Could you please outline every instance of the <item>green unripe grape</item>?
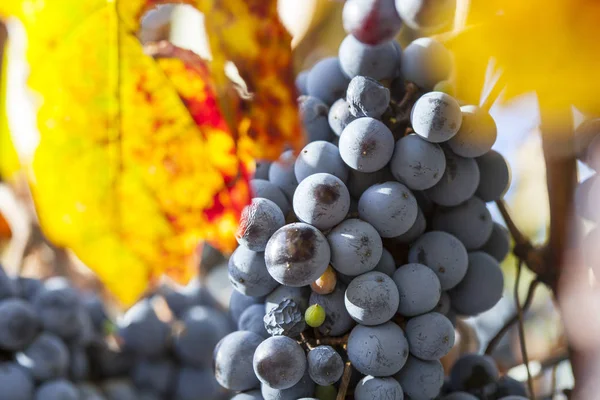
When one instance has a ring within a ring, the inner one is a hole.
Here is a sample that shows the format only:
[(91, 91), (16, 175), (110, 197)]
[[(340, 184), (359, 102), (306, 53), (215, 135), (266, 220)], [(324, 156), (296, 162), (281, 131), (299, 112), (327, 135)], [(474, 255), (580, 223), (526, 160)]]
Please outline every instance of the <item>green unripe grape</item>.
[(305, 313), (305, 321), (310, 327), (317, 328), (321, 326), (324, 323), (326, 315), (324, 308), (318, 304), (314, 304), (307, 309)]
[(448, 80), (444, 80), (439, 82), (435, 85), (433, 90), (445, 93), (451, 96), (455, 96), (455, 92), (453, 84), (449, 81)]
[(337, 391), (335, 387), (331, 385), (329, 386), (321, 386), (317, 385), (315, 392), (315, 397), (319, 399), (320, 400), (335, 400), (337, 396)]

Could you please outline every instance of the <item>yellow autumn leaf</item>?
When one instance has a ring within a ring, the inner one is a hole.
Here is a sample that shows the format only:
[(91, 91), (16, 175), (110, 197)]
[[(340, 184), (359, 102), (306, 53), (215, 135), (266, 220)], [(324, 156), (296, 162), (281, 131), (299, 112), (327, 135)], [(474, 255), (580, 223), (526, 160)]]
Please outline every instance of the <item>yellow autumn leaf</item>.
[(497, 66), (503, 72), (503, 81), (506, 85), (505, 97), (509, 99), (517, 95), (533, 91), (537, 92), (545, 107), (555, 108), (575, 105), (586, 111), (600, 112), (600, 81), (596, 78), (600, 67), (600, 23), (600, 2), (592, 0), (556, 0), (552, 1), (532, 0), (481, 0), (472, 2), (466, 29), (446, 41), (446, 45), (453, 51), (456, 63), (457, 97), (472, 103), (478, 102), (483, 82), (483, 75), (489, 60), (493, 58)]
[[(24, 26), (28, 43), (26, 56), (31, 70), (28, 87), (43, 100), (37, 114), (39, 142), (31, 159), (21, 159), (29, 174), (33, 195), (44, 232), (56, 244), (72, 249), (125, 305), (132, 304), (157, 277), (166, 272), (185, 283), (195, 270), (194, 255), (201, 240), (208, 240), (229, 251), (235, 244), (234, 234), (241, 210), (249, 200), (250, 155), (274, 157), (288, 141), (298, 145), (301, 141), (292, 80), (289, 38), (271, 12), (276, 1), (199, 1), (195, 6), (204, 11), (214, 9), (209, 30), (225, 35), (245, 29), (249, 32), (238, 45), (223, 43), (211, 36), (212, 53), (218, 55), (210, 68), (195, 55), (165, 43), (143, 48), (136, 37), (139, 17), (157, 1), (64, 0), (59, 2), (41, 2), (33, 0), (10, 0), (0, 3), (0, 15), (17, 17)], [(236, 97), (219, 66), (225, 58), (234, 61), (251, 89), (257, 91), (252, 102)], [(258, 110), (271, 100), (279, 118)], [(264, 77), (272, 87), (258, 95), (261, 88)], [(259, 57), (257, 49), (266, 47), (268, 56)], [(232, 125), (227, 124), (224, 112), (232, 116)]]

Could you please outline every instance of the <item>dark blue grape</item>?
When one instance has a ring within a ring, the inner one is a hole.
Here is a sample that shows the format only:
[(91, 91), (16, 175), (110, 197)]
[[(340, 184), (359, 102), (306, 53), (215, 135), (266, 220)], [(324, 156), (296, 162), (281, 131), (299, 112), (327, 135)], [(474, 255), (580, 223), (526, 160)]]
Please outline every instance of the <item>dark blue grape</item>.
[(220, 385), (228, 389), (238, 391), (248, 390), (259, 387), (260, 383), (253, 370), (253, 361), (254, 353), (264, 338), (250, 331), (237, 331), (225, 336), (217, 346), (215, 352), (214, 362), (215, 376)]
[(350, 168), (363, 172), (374, 172), (383, 168), (390, 160), (393, 154), (394, 148), (394, 139), (392, 133), (381, 121), (368, 117), (355, 119), (345, 127), (340, 137), (339, 144), (340, 155), (344, 161)]
[(383, 250), (382, 240), (378, 233), (373, 226), (366, 222), (358, 219), (347, 219), (338, 225), (330, 231), (327, 237), (331, 251), (331, 264), (338, 271), (346, 275), (355, 276), (373, 270), (381, 258)]
[(265, 304), (255, 304), (248, 307), (241, 315), (239, 319), (237, 324), (238, 330), (243, 331), (250, 331), (259, 335), (265, 338), (270, 336), (266, 330), (264, 324), (265, 308)]
[(327, 141), (332, 138), (332, 133), (328, 121), (329, 107), (319, 98), (311, 96), (302, 96), (298, 98), (300, 114), (302, 120), (304, 129), (307, 135), (307, 142), (311, 142), (319, 140)]
[(274, 389), (263, 383), (261, 386), (262, 400), (299, 400), (303, 398), (308, 398), (305, 396), (312, 396), (315, 392), (316, 386), (309, 375), (307, 370), (301, 380), (296, 384), (290, 388), (286, 389)]
[(319, 385), (324, 386), (332, 385), (342, 377), (344, 369), (344, 363), (338, 352), (330, 346), (318, 346), (309, 351), (307, 357), (308, 371), (312, 380)]
[(308, 95), (315, 97), (327, 104), (330, 105), (337, 99), (344, 95), (349, 82), (349, 80), (342, 71), (337, 57), (329, 57), (321, 60), (311, 68), (307, 78), (306, 85)]
[(476, 106), (469, 105), (461, 107), (462, 117), (462, 123), (458, 132), (453, 138), (448, 141), (448, 145), (453, 152), (459, 156), (469, 158), (482, 156), (490, 150), (495, 142), (497, 135), (497, 130), (495, 122), (489, 113), (485, 110)]
[(455, 341), (454, 327), (447, 317), (439, 313), (433, 312), (411, 318), (406, 325), (405, 330), (410, 349), (411, 354), (419, 359), (431, 361), (438, 360), (449, 353), (453, 346)]
[(443, 206), (456, 206), (466, 201), (474, 195), (480, 182), (480, 175), (478, 166), (475, 159), (459, 157), (449, 150), (444, 149), (446, 160), (446, 169), (440, 181), (425, 192), (430, 199), (437, 204)]
[(328, 120), (330, 127), (335, 134), (335, 135), (340, 136), (344, 128), (351, 122), (357, 118), (350, 113), (349, 105), (344, 97), (336, 100), (330, 108), (328, 115)]
[(436, 398), (440, 393), (444, 380), (444, 372), (442, 364), (439, 360), (428, 361), (422, 360), (412, 356), (409, 356), (404, 366), (394, 377), (400, 383), (405, 395), (408, 395), (411, 400), (428, 400)]
[(265, 262), (264, 253), (250, 250), (244, 246), (239, 246), (230, 257), (228, 264), (228, 272), (229, 280), (234, 289), (248, 296), (258, 297), (267, 295), (277, 287), (278, 283), (272, 278), (267, 269)]
[(391, 377), (383, 378), (376, 378), (372, 376), (367, 376), (360, 380), (355, 389), (354, 394), (354, 398), (357, 400), (378, 400), (382, 399), (391, 400), (403, 400), (404, 398), (403, 391), (398, 381)]
[(132, 372), (132, 379), (136, 386), (141, 390), (148, 390), (165, 396), (169, 391), (176, 372), (176, 366), (174, 362), (167, 358), (162, 358), (160, 359), (144, 359), (137, 362)]
[(474, 354), (465, 354), (458, 359), (451, 368), (450, 375), (451, 385), (452, 389), (458, 391), (462, 390), (467, 391), (482, 388), (497, 381), (499, 374), (498, 370), (493, 359), (489, 356)]
[(297, 90), (300, 95), (306, 95), (308, 94), (307, 87), (307, 81), (310, 70), (305, 70), (300, 72), (297, 76), (295, 80), (295, 85)]
[(242, 313), (250, 306), (254, 304), (259, 304), (263, 302), (265, 298), (259, 297), (255, 297), (247, 296), (235, 290), (233, 290), (230, 297), (229, 306), (229, 313), (233, 322), (237, 323)]
[(442, 92), (429, 92), (419, 98), (412, 108), (411, 115), (411, 123), (414, 130), (417, 134), (429, 142), (438, 143), (445, 142), (451, 139), (457, 133), (460, 128), (462, 120), (462, 115), (460, 106), (456, 100), (450, 96)]
[(350, 206), (350, 196), (348, 190), (342, 180), (333, 175), (325, 173), (316, 173), (305, 178), (299, 185), (294, 195), (293, 204), (294, 211), (299, 220), (322, 230), (327, 230), (342, 222), (348, 213)]
[(14, 362), (2, 362), (0, 365), (0, 386), (2, 389), (2, 396), (7, 399), (14, 400), (32, 400), (34, 392), (34, 382), (31, 375), (24, 369)]
[(344, 5), (342, 17), (343, 21), (343, 25), (346, 33), (351, 34), (363, 43), (374, 45), (393, 39), (399, 31), (402, 25), (402, 21), (395, 10), (394, 0), (347, 0)]
[(16, 298), (11, 298), (0, 301), (0, 348), (10, 351), (18, 351), (23, 349), (32, 342), (38, 332), (39, 326), (39, 320), (33, 307), (26, 301)]
[(413, 29), (427, 32), (436, 31), (445, 27), (451, 24), (456, 6), (456, 0), (395, 0), (396, 9), (403, 22)]
[(288, 389), (300, 382), (306, 371), (306, 356), (301, 346), (294, 340), (286, 336), (275, 336), (265, 340), (259, 345), (254, 354), (253, 364), (255, 373), (259, 380), (263, 383), (274, 389)]
[(281, 285), (266, 297), (265, 302), (265, 312), (268, 313), (286, 299), (292, 299), (304, 312), (308, 306), (309, 296), (311, 295), (311, 291), (308, 286), (300, 287), (293, 287)]
[(441, 180), (446, 168), (446, 158), (440, 146), (426, 141), (416, 134), (411, 134), (402, 138), (396, 142), (394, 153), (390, 163), (390, 169), (395, 178), (413, 190), (424, 190), (432, 187)]
[(352, 35), (348, 35), (341, 43), (338, 54), (341, 68), (345, 75), (351, 78), (359, 75), (366, 76), (379, 80), (395, 78), (399, 62), (398, 52), (392, 40), (376, 45), (369, 45), (361, 42)]
[(402, 54), (402, 74), (406, 80), (414, 83), (421, 88), (427, 90), (431, 90), (439, 82), (448, 79), (452, 68), (451, 53), (445, 47), (445, 46), (436, 40), (428, 37), (417, 38), (407, 46)]
[(491, 215), (484, 202), (476, 196), (471, 198), (455, 207), (440, 207), (433, 216), (432, 225), (432, 229), (439, 231), (443, 231), (452, 234), (462, 242), (467, 250), (474, 250), (479, 248), (485, 244), (490, 237), (493, 229), (493, 221)]
[(426, 313), (433, 310), (440, 298), (441, 294), (441, 288), (439, 279), (431, 269), (422, 264), (414, 263), (403, 265), (396, 270), (392, 277), (398, 289), (399, 297), (399, 302), (398, 313), (403, 316), (410, 317)]
[(160, 320), (154, 310), (150, 299), (143, 299), (128, 310), (125, 314), (123, 319), (118, 323), (119, 334), (123, 341), (123, 347), (127, 350), (142, 356), (146, 356), (151, 357), (161, 355), (166, 351), (169, 332), (169, 328), (168, 324)]
[(508, 165), (505, 159), (497, 152), (493, 150), (476, 159), (480, 173), (480, 181), (476, 193), (478, 197), (487, 202), (495, 201), (500, 199), (505, 194), (509, 187), (510, 183), (510, 173)]
[(254, 179), (250, 181), (253, 197), (259, 197), (268, 199), (272, 201), (279, 206), (284, 216), (288, 214), (291, 209), (291, 206), (284, 193), (278, 186), (271, 182), (267, 180), (261, 179)]
[(15, 358), (18, 364), (31, 374), (36, 380), (43, 381), (65, 377), (67, 373), (69, 361), (69, 352), (67, 347), (60, 338), (50, 333), (43, 332), (26, 348), (22, 352), (16, 353)]
[(365, 325), (378, 325), (387, 322), (398, 312), (399, 298), (398, 288), (392, 279), (388, 276), (379, 272), (368, 272), (353, 279), (346, 290), (345, 297), (345, 302), (348, 312), (353, 319), (359, 323)]
[(295, 175), (298, 182), (302, 182), (305, 178), (317, 173), (327, 173), (335, 176), (345, 183), (348, 177), (348, 168), (342, 159), (337, 147), (331, 143), (324, 141), (316, 141), (310, 143), (305, 146), (296, 159), (294, 167)]
[(287, 150), (281, 154), (278, 160), (272, 163), (269, 169), (269, 181), (279, 187), (283, 192), (288, 200), (290, 202), (293, 198), (294, 192), (298, 184), (295, 176), (294, 169), (295, 156), (292, 150)]
[(351, 114), (356, 117), (366, 117), (379, 118), (388, 108), (390, 100), (390, 94), (389, 90), (375, 79), (363, 76), (357, 76), (352, 79), (347, 87), (346, 98), (349, 108)]
[(269, 239), (273, 233), (285, 224), (285, 218), (280, 208), (273, 201), (263, 198), (253, 198), (250, 204), (243, 209), (235, 236), (238, 243), (252, 251), (263, 252)]
[(491, 235), (487, 241), (479, 250), (485, 252), (495, 258), (498, 262), (502, 262), (506, 257), (510, 250), (510, 238), (508, 230), (505, 227), (498, 223), (494, 222), (494, 224)]

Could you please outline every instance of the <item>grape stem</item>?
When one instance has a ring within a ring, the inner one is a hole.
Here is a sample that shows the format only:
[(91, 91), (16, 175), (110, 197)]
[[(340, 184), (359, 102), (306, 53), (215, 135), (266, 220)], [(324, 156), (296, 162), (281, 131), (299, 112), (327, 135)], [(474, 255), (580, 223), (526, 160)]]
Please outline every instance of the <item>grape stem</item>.
[(352, 370), (350, 361), (346, 362), (343, 374), (337, 395), (336, 400), (344, 400), (346, 397), (346, 395), (350, 381), (352, 373)]
[(529, 363), (528, 353), (527, 351), (523, 317), (524, 313), (520, 300), (519, 291), (519, 285), (522, 274), (522, 267), (523, 261), (519, 258), (517, 261), (517, 266), (516, 279), (514, 287), (514, 296), (517, 309), (518, 321), (519, 336), (522, 359), (526, 367), (529, 393), (531, 398), (535, 398), (534, 385)]

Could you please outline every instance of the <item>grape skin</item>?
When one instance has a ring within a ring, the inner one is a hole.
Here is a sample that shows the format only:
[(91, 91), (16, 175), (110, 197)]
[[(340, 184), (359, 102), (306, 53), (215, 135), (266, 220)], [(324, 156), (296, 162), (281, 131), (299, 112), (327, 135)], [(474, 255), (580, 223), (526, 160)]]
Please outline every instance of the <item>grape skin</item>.
[[(254, 179), (268, 180), (268, 171), (270, 167), (271, 163), (270, 161), (261, 161), (257, 160), (255, 163), (255, 169), (254, 173), (253, 178)], [(263, 197), (261, 196), (255, 196), (258, 197)]]
[(283, 191), (289, 202), (292, 199), (298, 183), (295, 176), (294, 169), (295, 156), (292, 150), (287, 150), (281, 154), (278, 160), (272, 163), (269, 169), (269, 181), (279, 187)]
[(64, 339), (72, 339), (80, 334), (82, 328), (78, 314), (82, 306), (81, 299), (78, 293), (65, 278), (59, 277), (53, 277), (46, 281), (43, 287), (37, 294), (33, 300), (33, 305), (37, 312), (41, 324), (44, 329)]
[(17, 351), (22, 350), (33, 341), (38, 332), (39, 326), (38, 318), (33, 307), (27, 302), (17, 298), (0, 300), (0, 348), (10, 351)]
[(311, 378), (316, 384), (323, 386), (331, 385), (338, 381), (342, 376), (344, 368), (344, 363), (340, 355), (330, 346), (318, 346), (309, 351), (307, 358), (308, 371)]
[(382, 399), (391, 400), (403, 400), (404, 397), (402, 389), (399, 383), (393, 378), (376, 378), (372, 376), (366, 376), (360, 380), (355, 389), (354, 396), (355, 400), (378, 400)]
[(410, 244), (420, 237), (425, 231), (427, 227), (427, 222), (420, 208), (418, 208), (417, 218), (414, 223), (409, 230), (401, 235), (392, 238), (392, 242), (403, 244)]
[(458, 132), (453, 138), (448, 141), (448, 145), (453, 152), (459, 156), (469, 158), (480, 157), (490, 151), (496, 140), (497, 134), (497, 128), (495, 122), (491, 116), (487, 111), (476, 106), (468, 105), (461, 107), (462, 117), (462, 123)]
[(349, 105), (344, 97), (340, 99), (336, 100), (330, 108), (328, 115), (328, 120), (330, 127), (336, 136), (340, 136), (344, 128), (351, 122), (357, 118), (350, 113)]
[(415, 83), (418, 87), (428, 90), (433, 89), (435, 85), (441, 81), (448, 79), (452, 68), (451, 54), (445, 47), (445, 46), (436, 40), (428, 37), (424, 37), (413, 40), (404, 50), (402, 54), (402, 74), (406, 80)]
[[(216, 398), (222, 390), (219, 386), (210, 369), (201, 369), (184, 366), (180, 370), (176, 380), (176, 384), (174, 400), (196, 400), (198, 397), (198, 393), (202, 393), (203, 396), (207, 398)], [(115, 396), (115, 400), (126, 400)]]
[(463, 203), (455, 207), (443, 208), (439, 208), (433, 217), (432, 224), (432, 229), (450, 233), (460, 240), (468, 251), (477, 249), (484, 245), (490, 237), (493, 229), (493, 221), (491, 215), (484, 202), (477, 197), (473, 197)]
[(346, 33), (351, 34), (360, 41), (367, 44), (374, 45), (393, 39), (400, 30), (403, 23), (395, 9), (394, 0), (349, 0), (345, 2), (342, 15), (343, 25)]
[(435, 231), (431, 231), (426, 233), (414, 242), (409, 251), (408, 260), (411, 263), (418, 263), (423, 264), (432, 269), (440, 281), (442, 290), (447, 290), (457, 285), (464, 277), (467, 271), (468, 263), (468, 254), (463, 244), (454, 236), (445, 232)]
[(439, 279), (433, 271), (424, 265), (416, 263), (406, 264), (397, 269), (392, 277), (398, 289), (400, 301), (398, 309), (398, 313), (403, 316), (410, 317), (426, 313), (434, 309), (440, 298), (441, 294), (441, 287)]
[(65, 377), (67, 373), (69, 358), (69, 354), (68, 349), (59, 337), (47, 332), (42, 332), (26, 349), (16, 354), (15, 358), (20, 367), (29, 372), (35, 380), (43, 381)]
[(359, 275), (365, 273), (374, 269), (381, 258), (383, 251), (383, 247), (381, 238), (375, 228), (368, 223), (358, 219), (347, 219), (331, 230), (327, 237), (331, 251), (331, 265), (338, 271), (346, 275), (353, 276)]
[(389, 168), (384, 167), (377, 171), (368, 173), (359, 171), (352, 169), (349, 170), (349, 176), (347, 186), (352, 197), (359, 199), (362, 194), (370, 187), (373, 185), (395, 180)]
[(390, 160), (393, 154), (394, 148), (394, 139), (390, 130), (381, 122), (373, 118), (367, 117), (363, 117), (353, 121), (346, 126), (340, 136), (339, 143), (339, 148), (340, 154), (345, 163), (351, 168), (363, 172), (374, 172), (383, 168)]
[(416, 200), (409, 189), (405, 186), (396, 182), (388, 182), (381, 184), (373, 185), (362, 194), (359, 200), (359, 205), (358, 209), (360, 218), (370, 223), (379, 233), (384, 238), (396, 237), (405, 233), (411, 228), (417, 219), (418, 211), (418, 206)]
[(268, 295), (265, 300), (265, 314), (267, 314), (278, 306), (283, 300), (288, 299), (292, 300), (297, 304), (303, 313), (308, 306), (308, 300), (311, 293), (310, 288), (306, 287), (293, 287), (281, 285)]
[(480, 173), (480, 181), (476, 193), (476, 195), (484, 201), (489, 202), (498, 200), (505, 194), (509, 187), (510, 183), (510, 171), (504, 157), (497, 152), (492, 150), (484, 155), (476, 159)]
[(255, 297), (247, 296), (241, 293), (236, 290), (233, 290), (230, 297), (229, 304), (229, 313), (232, 320), (237, 324), (238, 321), (241, 315), (250, 305), (262, 303), (264, 299), (259, 297)]
[(242, 211), (238, 228), (235, 235), (238, 243), (252, 251), (263, 252), (271, 235), (285, 224), (285, 218), (280, 208), (273, 201), (263, 198), (253, 198), (250, 204), (245, 207)]
[(319, 99), (326, 104), (330, 105), (339, 98), (343, 96), (349, 83), (349, 80), (342, 71), (340, 65), (338, 57), (329, 57), (321, 60), (313, 66), (308, 75), (306, 84), (308, 95)]
[(458, 102), (450, 96), (442, 92), (428, 92), (419, 98), (412, 108), (410, 119), (414, 131), (425, 140), (434, 143), (446, 142), (456, 135), (460, 128), (462, 121), (462, 114)]
[(163, 354), (166, 351), (169, 328), (167, 324), (158, 318), (152, 306), (151, 300), (147, 299), (143, 299), (137, 303), (126, 312), (123, 320), (119, 322), (119, 334), (123, 341), (124, 348), (136, 354), (144, 356), (153, 357)]
[(439, 205), (448, 207), (453, 206), (457, 206), (466, 201), (474, 195), (480, 182), (480, 175), (479, 168), (475, 159), (461, 157), (456, 155), (448, 149), (444, 149), (446, 161), (446, 168), (442, 177), (434, 186), (425, 191), (429, 199)]
[(137, 387), (146, 389), (164, 396), (169, 392), (171, 382), (175, 375), (176, 371), (176, 364), (168, 358), (162, 358), (160, 359), (146, 359), (138, 360), (132, 372), (132, 379), (136, 386)]
[(390, 252), (384, 248), (382, 248), (382, 255), (379, 261), (373, 270), (373, 271), (377, 271), (385, 274), (391, 277), (396, 270), (396, 264)]
[(290, 204), (282, 190), (276, 185), (269, 181), (264, 179), (252, 179), (250, 182), (250, 186), (252, 191), (253, 197), (257, 197), (269, 199), (279, 206), (284, 216), (288, 215), (291, 208)]
[(333, 175), (325, 173), (317, 173), (306, 177), (298, 186), (298, 190), (294, 193), (293, 204), (294, 212), (300, 221), (307, 223), (321, 230), (327, 230), (342, 222), (348, 213), (350, 206), (350, 195), (345, 185), (340, 179)]
[(400, 327), (392, 322), (388, 322), (375, 326), (369, 326), (357, 325), (352, 331), (348, 339), (347, 348), (348, 357), (352, 364), (360, 373), (377, 377), (385, 377), (393, 375), (402, 369), (409, 355), (409, 348), (404, 333)]
[(302, 348), (296, 341), (285, 336), (274, 336), (263, 341), (256, 349), (253, 360), (254, 371), (259, 380), (263, 383), (274, 389), (288, 389), (300, 382), (306, 371), (306, 357)]
[(303, 71), (302, 71), (296, 76), (295, 83), (296, 88), (300, 95), (306, 95), (308, 94), (307, 85), (307, 81), (310, 70), (305, 70)]
[(0, 363), (0, 387), (2, 387), (2, 393), (8, 398), (12, 400), (30, 400), (33, 398), (34, 388), (34, 383), (32, 377), (22, 368), (16, 362), (9, 362), (5, 361)]
[(510, 238), (508, 230), (500, 224), (494, 221), (494, 225), (490, 237), (487, 241), (479, 250), (483, 251), (495, 258), (498, 262), (502, 262), (506, 257), (510, 250)]
[(357, 76), (352, 79), (347, 87), (346, 100), (349, 106), (350, 113), (356, 117), (366, 117), (379, 118), (387, 110), (390, 100), (390, 91), (376, 80), (365, 76)]
[(269, 337), (269, 335), (265, 328), (263, 320), (265, 315), (265, 304), (255, 304), (248, 307), (241, 315), (237, 324), (238, 331), (249, 331), (257, 334), (265, 338)]
[(35, 397), (36, 400), (79, 400), (79, 395), (77, 389), (72, 383), (64, 379), (55, 380), (46, 382), (39, 386), (36, 392)]
[(239, 246), (233, 253), (229, 259), (228, 266), (228, 272), (229, 280), (234, 289), (247, 296), (260, 297), (268, 294), (274, 290), (279, 284), (272, 278), (266, 267), (264, 253), (250, 250), (244, 246)]
[(260, 390), (253, 390), (248, 392), (240, 393), (231, 398), (231, 400), (263, 400), (262, 394), (261, 394)]
[(326, 318), (324, 323), (318, 328), (321, 333), (322, 334), (330, 336), (339, 336), (345, 334), (354, 326), (354, 322), (347, 310), (345, 304), (345, 296), (346, 286), (339, 281), (332, 294), (325, 295), (321, 295), (313, 292), (310, 296), (310, 305), (319, 304), (325, 310)]
[(288, 389), (281, 390), (272, 388), (263, 383), (261, 386), (261, 392), (262, 396), (261, 400), (294, 400), (302, 398), (306, 398), (306, 396), (311, 396), (314, 394), (316, 386), (310, 377), (307, 370), (301, 380), (295, 385)]
[(397, 140), (390, 164), (390, 169), (395, 178), (400, 182), (404, 184), (412, 190), (423, 190), (431, 188), (442, 179), (446, 166), (446, 158), (440, 146), (434, 143), (427, 142), (414, 133)]
[(450, 380), (452, 389), (457, 391), (464, 390), (478, 389), (483, 387), (498, 380), (499, 376), (499, 372), (494, 361), (490, 356), (474, 354), (465, 354), (455, 361), (450, 372)]
[(317, 173), (327, 173), (335, 176), (345, 183), (348, 178), (348, 168), (341, 158), (338, 148), (331, 143), (323, 141), (316, 141), (308, 144), (302, 149), (295, 162), (294, 169), (296, 178), (298, 182), (302, 182), (305, 178)]
[(220, 385), (228, 389), (238, 391), (248, 390), (259, 387), (260, 383), (254, 372), (253, 365), (253, 359), (255, 351), (262, 342), (264, 338), (253, 332), (245, 331), (238, 331), (229, 334), (222, 339), (215, 349), (214, 364), (215, 376)]
[(329, 107), (320, 99), (312, 96), (302, 96), (298, 98), (299, 106), (299, 111), (307, 137), (307, 142), (311, 142), (319, 140), (329, 141), (332, 138), (331, 131), (328, 120)]
[(378, 325), (389, 321), (395, 314), (398, 309), (399, 301), (399, 296), (398, 289), (393, 280), (388, 276), (379, 272), (368, 272), (353, 279), (348, 286), (345, 293), (345, 304), (349, 314), (355, 321), (363, 325)]
[(502, 272), (496, 260), (486, 253), (478, 251), (478, 252), (469, 253), (469, 266), (466, 274), (463, 280), (455, 287), (448, 292), (450, 296), (453, 309), (462, 315), (474, 316), (490, 309), (501, 299), (503, 292), (503, 287), (504, 281)]
[(429, 400), (435, 398), (439, 393), (444, 382), (444, 371), (441, 362), (438, 360), (429, 361), (421, 360), (411, 355), (408, 358), (404, 366), (394, 377), (400, 384), (403, 389), (405, 395), (409, 396), (411, 400)]
[(352, 35), (348, 35), (341, 43), (338, 54), (341, 68), (345, 75), (351, 79), (358, 75), (370, 77), (377, 80), (390, 79), (395, 77), (399, 62), (398, 51), (392, 41), (388, 41), (374, 46), (362, 43)]
[(443, 315), (435, 312), (431, 312), (409, 319), (405, 330), (411, 354), (419, 359), (429, 361), (438, 360), (449, 353), (453, 346), (455, 341), (455, 336), (453, 324)]

